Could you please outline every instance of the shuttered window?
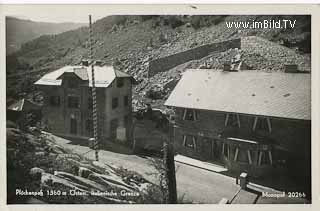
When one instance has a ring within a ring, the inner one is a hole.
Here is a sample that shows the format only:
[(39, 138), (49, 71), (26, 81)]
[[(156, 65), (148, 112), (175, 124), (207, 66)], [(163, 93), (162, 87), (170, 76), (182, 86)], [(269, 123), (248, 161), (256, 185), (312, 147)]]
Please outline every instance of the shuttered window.
[(183, 141), (182, 145), (185, 147), (190, 148), (196, 150), (197, 148), (197, 137), (196, 137), (192, 135), (183, 135)]
[(192, 109), (184, 109), (183, 114), (183, 120), (195, 121), (198, 120), (198, 112), (196, 110)]
[(54, 106), (58, 106), (56, 107), (60, 106), (60, 97), (58, 96), (51, 96), (50, 99), (50, 105)]

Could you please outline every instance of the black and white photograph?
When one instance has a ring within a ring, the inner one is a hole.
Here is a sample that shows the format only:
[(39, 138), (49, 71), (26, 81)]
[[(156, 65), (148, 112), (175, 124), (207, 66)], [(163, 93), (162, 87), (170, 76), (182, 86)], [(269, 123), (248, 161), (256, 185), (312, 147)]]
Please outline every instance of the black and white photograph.
[(226, 13), (194, 14), (202, 5), (185, 5), (190, 12), (183, 13), (149, 12), (135, 14), (119, 12), (105, 12), (101, 9), (79, 12), (71, 10), (52, 10), (48, 4), (44, 10), (34, 13), (11, 13), (5, 16), (5, 32), (6, 98), (6, 201), (8, 205), (23, 204), (313, 204), (312, 187), (311, 78), (312, 16), (310, 12), (292, 14), (280, 13), (242, 14)]

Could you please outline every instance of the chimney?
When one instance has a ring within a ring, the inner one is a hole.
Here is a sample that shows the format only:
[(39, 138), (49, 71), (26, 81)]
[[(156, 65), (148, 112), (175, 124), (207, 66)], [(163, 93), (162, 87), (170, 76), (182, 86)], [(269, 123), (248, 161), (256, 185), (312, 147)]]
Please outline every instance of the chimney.
[(287, 64), (283, 65), (285, 66), (285, 73), (298, 73), (301, 71), (298, 70), (298, 66), (295, 64)]
[(81, 65), (84, 66), (88, 67), (89, 65), (89, 60), (81, 60)]

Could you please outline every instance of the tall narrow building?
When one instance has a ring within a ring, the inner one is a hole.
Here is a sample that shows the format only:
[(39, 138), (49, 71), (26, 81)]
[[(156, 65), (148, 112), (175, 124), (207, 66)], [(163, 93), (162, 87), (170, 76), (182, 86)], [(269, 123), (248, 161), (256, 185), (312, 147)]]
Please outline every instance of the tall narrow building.
[[(43, 121), (49, 131), (57, 135), (72, 136), (86, 138), (93, 136), (92, 105), (92, 98), (91, 94), (92, 80), (91, 67), (85, 64), (77, 66), (66, 66), (45, 75), (34, 84), (43, 92), (44, 99), (43, 114)], [(130, 130), (132, 122), (132, 86), (135, 81), (133, 77), (121, 71), (115, 69), (111, 66), (95, 66), (95, 84), (97, 92), (97, 104), (98, 126), (98, 131), (100, 143), (110, 140), (126, 141), (130, 139)]]

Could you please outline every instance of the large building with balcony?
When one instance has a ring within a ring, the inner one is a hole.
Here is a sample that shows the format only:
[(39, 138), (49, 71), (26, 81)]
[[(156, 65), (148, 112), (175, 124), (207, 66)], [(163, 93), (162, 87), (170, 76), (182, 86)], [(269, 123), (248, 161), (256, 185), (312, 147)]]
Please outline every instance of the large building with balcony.
[(174, 108), (175, 112), (174, 135), (175, 148), (178, 153), (198, 159), (223, 165), (232, 171), (241, 172), (247, 172), (251, 175), (257, 177), (278, 172), (288, 171), (296, 175), (306, 176), (310, 178), (311, 169), (311, 73), (295, 73), (275, 72), (271, 73), (255, 71), (246, 71), (234, 72), (205, 69), (196, 70), (187, 70), (167, 100), (165, 105)]
[[(87, 65), (82, 65), (78, 66), (66, 66), (52, 72), (48, 73), (34, 83), (43, 93), (44, 99), (44, 103), (42, 111), (43, 117), (43, 121), (49, 131), (58, 135), (88, 138), (93, 136), (92, 101), (92, 74), (91, 66)], [(120, 140), (125, 141), (129, 139), (132, 119), (132, 105), (131, 101), (132, 97), (132, 86), (135, 80), (130, 75), (115, 69), (111, 66), (94, 66), (96, 94), (97, 98), (98, 134), (101, 141), (112, 140)]]

